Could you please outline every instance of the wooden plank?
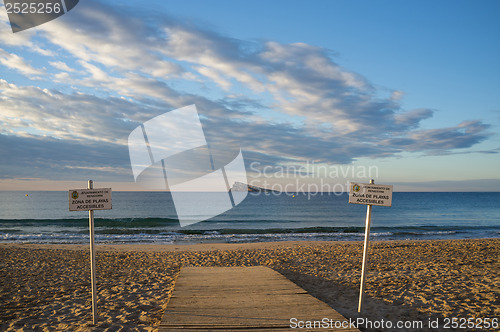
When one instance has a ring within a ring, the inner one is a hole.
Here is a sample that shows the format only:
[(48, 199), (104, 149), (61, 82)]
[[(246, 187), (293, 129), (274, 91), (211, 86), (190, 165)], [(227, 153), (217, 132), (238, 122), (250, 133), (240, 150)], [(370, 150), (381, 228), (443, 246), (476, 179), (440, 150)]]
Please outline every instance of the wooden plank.
[[(325, 303), (315, 298), (277, 272), (267, 267), (258, 266), (254, 267), (191, 267), (183, 268), (175, 285), (174, 291), (160, 325), (159, 332), (183, 330), (184, 331), (223, 330), (252, 331), (290, 331), (290, 318), (305, 321), (320, 321), (325, 318), (329, 320), (342, 322), (345, 318)], [(342, 331), (360, 331), (356, 329), (342, 329)]]

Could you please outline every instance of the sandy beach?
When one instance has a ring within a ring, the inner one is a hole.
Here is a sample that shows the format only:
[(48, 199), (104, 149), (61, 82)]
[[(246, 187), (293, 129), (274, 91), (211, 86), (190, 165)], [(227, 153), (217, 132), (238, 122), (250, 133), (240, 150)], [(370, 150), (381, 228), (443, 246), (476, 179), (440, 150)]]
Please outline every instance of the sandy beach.
[(99, 322), (96, 326), (91, 326), (90, 272), (88, 247), (84, 245), (52, 245), (0, 244), (0, 331), (116, 331), (120, 330), (155, 331), (166, 308), (178, 274), (183, 266), (267, 266), (277, 271), (348, 318), (366, 317), (371, 320), (410, 321), (418, 320), (425, 322), (436, 319), (442, 324), (445, 318), (500, 318), (500, 238), (483, 240), (401, 241), (371, 242), (369, 269), (367, 276), (365, 311), (361, 316), (356, 312), (361, 270), (362, 242), (283, 242), (240, 244), (158, 245), (97, 245), (97, 275)]

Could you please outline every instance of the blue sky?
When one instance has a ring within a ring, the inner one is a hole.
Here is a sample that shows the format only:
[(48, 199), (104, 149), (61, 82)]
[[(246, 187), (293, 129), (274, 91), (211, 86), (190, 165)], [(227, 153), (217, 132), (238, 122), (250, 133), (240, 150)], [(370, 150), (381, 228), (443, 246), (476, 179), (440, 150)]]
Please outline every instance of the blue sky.
[[(75, 8), (60, 18), (31, 29), (13, 34), (4, 8), (0, 8), (0, 190), (66, 189), (84, 185), (86, 180), (93, 179), (102, 186), (139, 191), (134, 181), (128, 155), (127, 138), (131, 131), (142, 123), (165, 112), (192, 104), (197, 105), (208, 141), (212, 144), (227, 142), (240, 146), (244, 153), (249, 179), (256, 185), (315, 183), (326, 186), (351, 180), (364, 182), (373, 176), (378, 183), (395, 184), (395, 190), (430, 190), (498, 191), (500, 162), (500, 63), (500, 3), (496, 1), (195, 1), (114, 1), (111, 6), (105, 2), (82, 0)], [(283, 170), (301, 170), (301, 177), (294, 172), (282, 177)], [(362, 171), (377, 169), (373, 175)]]

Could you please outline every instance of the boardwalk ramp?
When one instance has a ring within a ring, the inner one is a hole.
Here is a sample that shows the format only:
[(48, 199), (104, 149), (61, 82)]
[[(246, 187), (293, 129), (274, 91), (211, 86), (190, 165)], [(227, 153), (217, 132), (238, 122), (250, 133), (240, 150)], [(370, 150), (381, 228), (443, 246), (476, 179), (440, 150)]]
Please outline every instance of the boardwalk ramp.
[[(293, 330), (310, 331), (360, 331), (347, 325), (347, 320), (341, 315), (325, 303), (315, 298), (277, 272), (267, 267), (257, 266), (255, 267), (187, 267), (182, 269), (175, 286), (174, 291), (160, 325), (159, 332), (176, 331), (287, 331)], [(300, 324), (305, 325), (308, 321), (312, 324), (316, 322), (316, 328), (308, 329), (299, 329)], [(340, 327), (343, 321), (346, 328), (335, 329), (335, 326)]]

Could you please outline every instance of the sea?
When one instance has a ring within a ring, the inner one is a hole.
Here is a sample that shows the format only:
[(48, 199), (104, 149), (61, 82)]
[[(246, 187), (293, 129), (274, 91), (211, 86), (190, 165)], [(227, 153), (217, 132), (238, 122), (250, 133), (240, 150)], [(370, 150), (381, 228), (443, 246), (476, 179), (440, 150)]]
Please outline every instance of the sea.
[[(367, 206), (348, 203), (348, 193), (281, 193), (271, 192), (249, 193), (243, 202), (225, 213), (204, 221), (184, 227), (180, 227), (170, 193), (166, 192), (112, 192), (112, 210), (98, 210), (94, 211), (95, 241), (102, 244), (183, 244), (206, 243), (238, 243), (305, 240), (314, 241), (363, 241)], [(500, 237), (500, 192), (393, 192), (392, 207), (373, 206), (372, 212), (370, 239), (375, 240), (471, 239)], [(88, 211), (69, 212), (68, 191), (34, 191), (30, 192), (12, 191), (0, 191), (0, 243), (81, 244), (89, 243), (89, 224)]]

